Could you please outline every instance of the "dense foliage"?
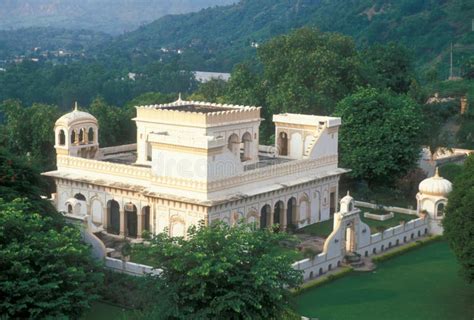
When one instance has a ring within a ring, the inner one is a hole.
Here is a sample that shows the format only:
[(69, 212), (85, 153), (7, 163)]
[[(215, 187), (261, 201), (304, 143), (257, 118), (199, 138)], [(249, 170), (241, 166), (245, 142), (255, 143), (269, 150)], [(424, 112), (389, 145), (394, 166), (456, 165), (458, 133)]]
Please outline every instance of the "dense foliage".
[(146, 254), (147, 258), (163, 271), (159, 278), (154, 278), (158, 291), (163, 297), (156, 303), (154, 312), (162, 318), (192, 319), (269, 319), (278, 318), (289, 311), (288, 299), (289, 295), (287, 288), (298, 286), (302, 280), (301, 272), (292, 268), (292, 255), (281, 249), (282, 243), (292, 239), (285, 233), (274, 233), (269, 230), (261, 230), (253, 231), (250, 225), (229, 226), (223, 223), (218, 223), (212, 226), (191, 227), (188, 232), (188, 240), (181, 238), (172, 238), (163, 233), (156, 236), (150, 241), (150, 245), (139, 245), (134, 248), (136, 254)]
[(79, 231), (73, 227), (65, 226), (58, 228), (52, 223), (52, 219), (31, 211), (31, 207), (21, 200), (17, 200), (7, 203), (0, 199), (0, 294), (2, 298), (0, 302), (0, 313), (8, 318), (28, 318), (33, 319), (49, 317), (76, 317), (82, 313), (96, 297), (93, 293), (95, 287), (101, 280), (101, 274), (95, 272), (95, 267), (91, 261), (89, 247), (83, 243)]
[(470, 282), (474, 282), (474, 209), (474, 156), (470, 155), (464, 164), (463, 171), (454, 181), (453, 186), (453, 190), (448, 197), (448, 203), (446, 209), (446, 215), (443, 221), (444, 230), (444, 234), (448, 240), (452, 249), (457, 257), (461, 265), (464, 276)]
[(421, 109), (411, 98), (401, 95), (395, 95), (389, 91), (379, 91), (373, 88), (363, 88), (339, 102), (336, 109), (336, 115), (341, 117), (344, 124), (340, 129), (339, 141), (342, 166), (352, 168), (352, 177), (361, 178), (373, 182), (389, 182), (398, 177), (402, 176), (415, 166), (420, 153), (419, 138), (421, 127)]
[(170, 58), (170, 60), (154, 62), (146, 65), (138, 63), (139, 66), (132, 68), (129, 61), (116, 60), (112, 59), (85, 61), (55, 65), (50, 62), (35, 62), (27, 61), (19, 64), (6, 66), (6, 71), (0, 73), (0, 102), (9, 99), (17, 99), (28, 105), (35, 103), (56, 104), (63, 110), (69, 110), (77, 100), (80, 105), (89, 105), (96, 96), (101, 95), (107, 103), (120, 106), (139, 95), (147, 92), (158, 91), (164, 93), (189, 92), (195, 89), (196, 84), (193, 76), (182, 64), (179, 59)]
[(180, 16), (168, 16), (120, 37), (113, 42), (108, 50), (110, 55), (116, 52), (132, 55), (138, 54), (146, 59), (156, 59), (159, 48), (182, 49), (187, 60), (196, 68), (220, 70), (231, 70), (233, 65), (255, 54), (255, 43), (261, 44), (275, 36), (286, 33), (293, 29), (305, 26), (317, 27), (324, 31), (335, 31), (354, 37), (358, 45), (363, 47), (376, 43), (398, 42), (408, 47), (414, 52), (418, 65), (430, 64), (435, 61), (439, 77), (447, 78), (450, 42), (455, 42), (455, 65), (461, 67), (464, 53), (472, 54), (470, 50), (473, 40), (471, 29), (471, 18), (474, 12), (474, 3), (468, 0), (450, 0), (446, 1), (426, 0), (406, 0), (402, 1), (384, 0), (375, 2), (371, 0), (351, 1), (340, 0), (326, 1), (302, 0), (298, 1), (276, 0), (243, 0), (231, 6), (212, 8)]

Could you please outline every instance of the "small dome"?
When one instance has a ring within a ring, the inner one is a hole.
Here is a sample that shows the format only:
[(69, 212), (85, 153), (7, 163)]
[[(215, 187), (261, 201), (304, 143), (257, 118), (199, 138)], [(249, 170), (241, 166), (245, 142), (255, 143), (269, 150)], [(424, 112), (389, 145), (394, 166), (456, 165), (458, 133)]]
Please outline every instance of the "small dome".
[(92, 122), (97, 123), (97, 119), (93, 116), (90, 114), (86, 112), (80, 111), (77, 109), (77, 105), (76, 103), (75, 109), (71, 112), (64, 115), (57, 120), (55, 124), (57, 126), (69, 126), (75, 123), (80, 122)]
[(422, 181), (419, 185), (419, 192), (423, 194), (431, 195), (436, 196), (441, 196), (443, 197), (448, 195), (452, 190), (452, 183), (446, 179), (439, 176), (438, 168), (436, 168), (436, 172), (434, 176), (426, 179)]

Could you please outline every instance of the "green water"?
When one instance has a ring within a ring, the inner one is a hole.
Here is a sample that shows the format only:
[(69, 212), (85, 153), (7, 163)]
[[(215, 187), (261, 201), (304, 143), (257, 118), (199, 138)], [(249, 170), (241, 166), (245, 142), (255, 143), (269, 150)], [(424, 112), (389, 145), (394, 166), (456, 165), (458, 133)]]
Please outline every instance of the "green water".
[(458, 275), (459, 267), (446, 242), (436, 242), (387, 261), (379, 265), (375, 271), (368, 273), (355, 273), (328, 284), (308, 291), (296, 297), (295, 305), (298, 312), (307, 317), (323, 320), (377, 319), (388, 320), (395, 319), (434, 320), (438, 319), (443, 320), (474, 319), (474, 285), (469, 285)]

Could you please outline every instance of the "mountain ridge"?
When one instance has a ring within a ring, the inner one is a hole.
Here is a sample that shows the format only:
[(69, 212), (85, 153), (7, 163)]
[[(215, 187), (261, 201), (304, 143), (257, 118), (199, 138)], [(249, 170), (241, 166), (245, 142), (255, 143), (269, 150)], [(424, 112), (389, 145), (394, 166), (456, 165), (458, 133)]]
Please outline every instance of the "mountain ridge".
[(174, 1), (158, 0), (83, 0), (79, 1), (75, 0), (3, 0), (0, 6), (0, 29), (6, 30), (33, 27), (47, 27), (73, 29), (87, 29), (105, 32), (111, 34), (118, 34), (135, 29), (141, 25), (151, 22), (165, 15), (191, 12), (214, 6), (231, 4), (235, 0), (178, 0)]

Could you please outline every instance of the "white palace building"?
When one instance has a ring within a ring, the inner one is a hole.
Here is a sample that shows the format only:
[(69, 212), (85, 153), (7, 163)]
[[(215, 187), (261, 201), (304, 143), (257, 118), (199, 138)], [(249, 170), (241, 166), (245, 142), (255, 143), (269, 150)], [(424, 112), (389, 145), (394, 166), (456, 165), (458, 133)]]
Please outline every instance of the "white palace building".
[(173, 236), (185, 236), (187, 228), (203, 221), (208, 224), (220, 220), (232, 225), (240, 221), (253, 222), (262, 228), (278, 223), (282, 229), (291, 227), (297, 228), (329, 219), (337, 211), (338, 185), (340, 175), (348, 171), (338, 167), (338, 130), (341, 123), (341, 118), (284, 113), (272, 116), (275, 126), (275, 146), (259, 145), (259, 127), (262, 120), (260, 107), (216, 104), (179, 100), (169, 104), (136, 107), (137, 144), (100, 148), (98, 143), (99, 127), (96, 119), (88, 113), (76, 109), (57, 120), (55, 126), (55, 146), (57, 153), (57, 170), (43, 174), (53, 178), (56, 184), (56, 194), (52, 194), (57, 209), (71, 217), (88, 219), (91, 233), (102, 231), (123, 237), (140, 239), (145, 230), (154, 234), (166, 231)]

